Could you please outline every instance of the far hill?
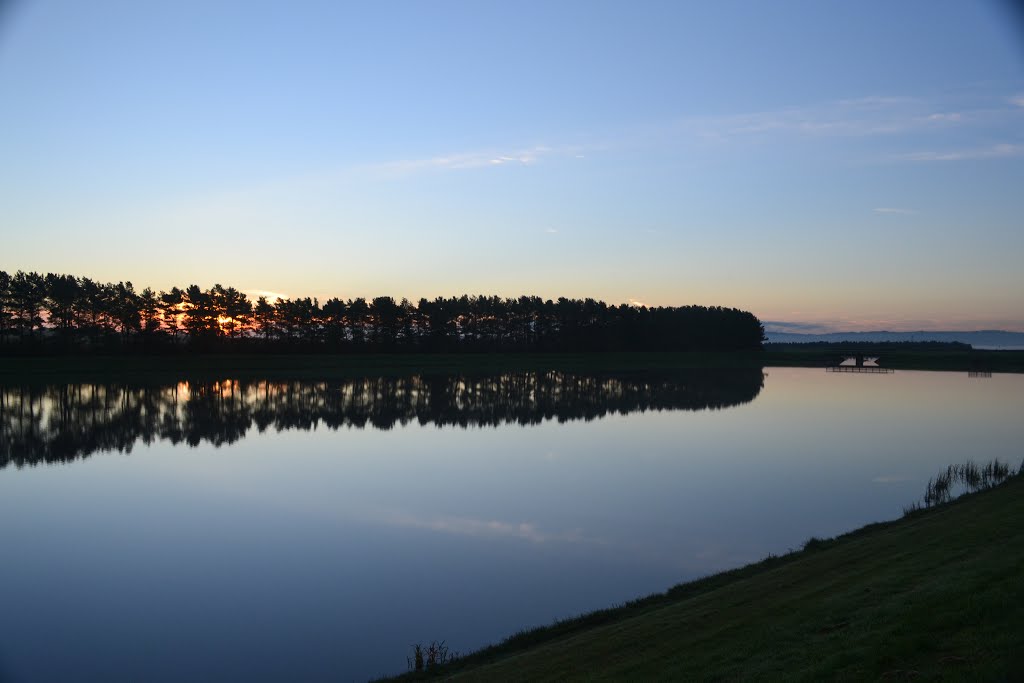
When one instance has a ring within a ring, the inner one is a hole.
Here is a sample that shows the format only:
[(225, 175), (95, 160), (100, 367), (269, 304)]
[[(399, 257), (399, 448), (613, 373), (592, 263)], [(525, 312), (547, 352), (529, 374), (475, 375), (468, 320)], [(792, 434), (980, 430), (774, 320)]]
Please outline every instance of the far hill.
[(852, 342), (874, 343), (879, 342), (955, 342), (968, 344), (975, 348), (986, 349), (1024, 349), (1024, 333), (1001, 330), (955, 331), (924, 331), (902, 332), (878, 331), (852, 332), (837, 332), (816, 334), (773, 331), (770, 323), (766, 323), (766, 334), (768, 343)]

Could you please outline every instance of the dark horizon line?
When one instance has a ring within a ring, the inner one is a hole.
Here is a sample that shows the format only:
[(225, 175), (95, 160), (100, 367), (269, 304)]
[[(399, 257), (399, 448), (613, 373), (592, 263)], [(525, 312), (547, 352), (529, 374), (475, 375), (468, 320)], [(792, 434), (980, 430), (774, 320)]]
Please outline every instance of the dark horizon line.
[(884, 334), (893, 335), (968, 335), (989, 334), (1012, 335), (1024, 337), (1024, 331), (1001, 329), (985, 329), (963, 330), (938, 329), (934, 330), (910, 330), (906, 331), (894, 330), (838, 330), (822, 332), (793, 331), (778, 329), (771, 329), (771, 325), (778, 324), (768, 321), (761, 323), (765, 326), (767, 334), (779, 334), (795, 336), (811, 336), (860, 335)]

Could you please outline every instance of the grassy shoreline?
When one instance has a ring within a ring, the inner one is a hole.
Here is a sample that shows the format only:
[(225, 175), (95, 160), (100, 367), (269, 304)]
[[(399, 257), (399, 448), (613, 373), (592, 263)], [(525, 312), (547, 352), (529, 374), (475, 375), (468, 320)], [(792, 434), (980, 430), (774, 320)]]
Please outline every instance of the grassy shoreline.
[[(1020, 475), (991, 490), (962, 497), (952, 503), (913, 513), (899, 520), (869, 525), (832, 540), (809, 540), (806, 549), (684, 584), (629, 604), (517, 634), (501, 644), (477, 652), (433, 672), (447, 680), (899, 680), (1021, 680), (1024, 674), (1024, 483)], [(390, 680), (422, 680), (433, 675), (409, 673)]]
[[(589, 353), (339, 354), (294, 355), (228, 354), (203, 354), (95, 356), (0, 356), (0, 381), (57, 381), (120, 380), (157, 381), (187, 379), (255, 378), (266, 379), (319, 379), (368, 375), (390, 376), (421, 373), (490, 372), (560, 370), (577, 372), (646, 371), (685, 369), (771, 367), (823, 367), (835, 361), (837, 351), (792, 348), (757, 352)], [(882, 365), (896, 369), (955, 371), (1024, 372), (1024, 351), (884, 351)]]

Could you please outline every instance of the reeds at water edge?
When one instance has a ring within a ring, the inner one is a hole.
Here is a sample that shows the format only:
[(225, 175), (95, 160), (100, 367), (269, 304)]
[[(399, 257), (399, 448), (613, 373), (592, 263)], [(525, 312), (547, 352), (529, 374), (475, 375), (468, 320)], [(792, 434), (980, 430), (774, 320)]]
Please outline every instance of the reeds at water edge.
[(950, 502), (961, 495), (990, 489), (1003, 483), (1012, 477), (1024, 475), (1024, 461), (1016, 471), (1008, 464), (996, 459), (980, 466), (972, 461), (950, 465), (928, 481), (923, 499), (904, 508), (904, 516), (917, 511)]

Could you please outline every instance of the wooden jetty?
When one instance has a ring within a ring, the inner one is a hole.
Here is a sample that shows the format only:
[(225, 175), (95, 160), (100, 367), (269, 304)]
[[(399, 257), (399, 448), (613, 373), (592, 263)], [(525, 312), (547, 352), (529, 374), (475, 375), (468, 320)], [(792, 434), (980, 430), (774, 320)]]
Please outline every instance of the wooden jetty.
[(895, 372), (895, 369), (876, 366), (855, 366), (833, 365), (825, 367), (827, 372), (850, 373), (875, 374), (891, 374)]
[(896, 372), (892, 369), (883, 367), (879, 364), (879, 356), (868, 356), (863, 353), (848, 354), (844, 355), (833, 364), (827, 365), (826, 372), (873, 374), (890, 374)]

